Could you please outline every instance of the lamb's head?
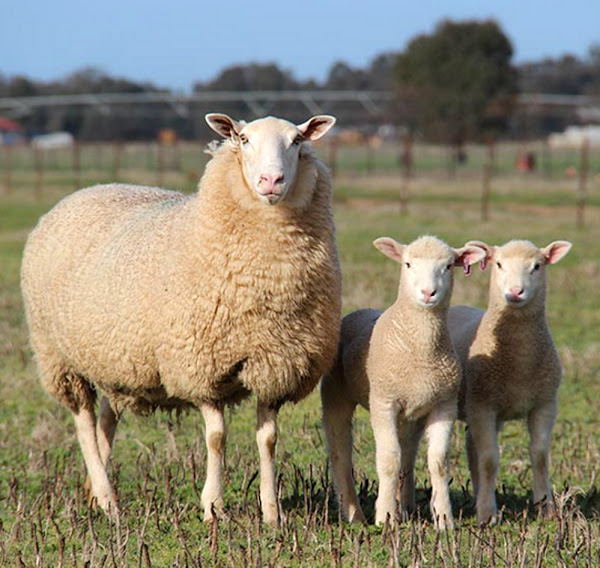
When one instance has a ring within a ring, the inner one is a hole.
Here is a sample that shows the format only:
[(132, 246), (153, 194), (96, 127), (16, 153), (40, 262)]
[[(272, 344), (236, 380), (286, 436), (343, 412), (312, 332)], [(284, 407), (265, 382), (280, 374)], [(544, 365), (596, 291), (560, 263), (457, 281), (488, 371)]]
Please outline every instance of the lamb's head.
[(233, 147), (239, 150), (244, 178), (248, 186), (262, 202), (273, 205), (284, 200), (296, 180), (301, 149), (304, 142), (317, 140), (327, 133), (337, 120), (333, 117), (326, 115), (315, 116), (299, 125), (274, 117), (261, 118), (248, 123), (236, 121), (224, 114), (210, 113), (205, 117), (208, 124), (213, 130), (228, 140)]
[(522, 308), (530, 304), (537, 298), (544, 298), (546, 283), (546, 266), (558, 262), (568, 253), (572, 246), (571, 242), (563, 241), (555, 241), (542, 248), (538, 247), (526, 240), (512, 240), (501, 246), (491, 246), (479, 241), (471, 241), (467, 244), (473, 244), (486, 250), (486, 256), (484, 264), (489, 262), (491, 266), (490, 294), (492, 299), (504, 303), (511, 308)]
[(468, 244), (458, 249), (454, 249), (436, 237), (430, 236), (423, 236), (408, 245), (401, 244), (389, 237), (382, 237), (374, 240), (374, 246), (384, 254), (402, 265), (402, 270), (399, 288), (399, 294), (411, 299), (419, 306), (426, 308), (433, 308), (437, 306), (448, 306), (453, 286), (453, 267), (458, 266), (462, 267), (467, 275), (469, 266), (484, 259), (486, 254), (485, 250), (475, 245)]

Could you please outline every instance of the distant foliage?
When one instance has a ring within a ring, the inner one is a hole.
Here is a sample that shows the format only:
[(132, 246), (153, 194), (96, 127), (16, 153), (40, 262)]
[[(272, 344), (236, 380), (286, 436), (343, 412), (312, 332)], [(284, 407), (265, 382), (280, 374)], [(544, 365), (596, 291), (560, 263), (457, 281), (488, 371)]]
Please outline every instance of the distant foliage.
[(429, 139), (461, 145), (469, 139), (480, 138), (483, 134), (505, 130), (514, 105), (514, 99), (517, 92), (517, 73), (511, 62), (513, 51), (510, 41), (494, 21), (473, 21), (461, 22), (443, 21), (432, 34), (418, 36), (410, 42), (405, 52), (398, 57), (396, 72), (400, 97), (411, 101), (414, 112), (414, 126)]

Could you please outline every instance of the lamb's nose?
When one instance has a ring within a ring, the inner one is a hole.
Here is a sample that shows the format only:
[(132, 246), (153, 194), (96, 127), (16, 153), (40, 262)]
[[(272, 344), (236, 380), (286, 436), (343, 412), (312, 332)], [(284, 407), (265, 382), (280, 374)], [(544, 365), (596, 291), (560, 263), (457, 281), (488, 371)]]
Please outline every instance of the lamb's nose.
[(519, 297), (523, 295), (524, 291), (525, 290), (521, 287), (517, 286), (514, 286), (510, 288), (510, 294), (516, 297)]
[(435, 295), (436, 294), (436, 290), (435, 289), (431, 290), (427, 289), (422, 289), (421, 292), (423, 296), (426, 301), (430, 301)]

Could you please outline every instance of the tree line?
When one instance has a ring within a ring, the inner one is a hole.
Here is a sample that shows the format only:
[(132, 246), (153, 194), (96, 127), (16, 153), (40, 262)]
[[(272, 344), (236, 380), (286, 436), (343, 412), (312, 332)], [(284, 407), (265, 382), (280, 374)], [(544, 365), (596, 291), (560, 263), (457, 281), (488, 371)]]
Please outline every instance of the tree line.
[[(323, 81), (296, 79), (292, 72), (272, 63), (254, 63), (234, 65), (223, 70), (211, 80), (193, 83), (193, 92), (218, 91), (265, 91), (330, 90), (387, 91), (395, 95), (379, 119), (429, 140), (454, 144), (458, 147), (468, 140), (477, 140), (507, 135), (538, 136), (565, 126), (574, 117), (567, 114), (520, 117), (515, 105), (518, 93), (544, 93), (600, 96), (600, 45), (592, 46), (585, 57), (569, 55), (516, 65), (512, 62), (513, 46), (495, 20), (454, 22), (446, 19), (430, 34), (419, 35), (411, 40), (404, 51), (382, 53), (376, 56), (366, 68), (353, 67), (343, 61), (334, 62)], [(216, 109), (193, 105), (189, 116), (180, 116), (171, 106), (141, 105), (112, 108), (109, 114), (94, 107), (40, 107), (19, 120), (28, 132), (69, 131), (82, 140), (130, 140), (155, 138), (159, 129), (172, 128), (182, 138), (196, 138), (205, 136), (203, 114), (217, 110), (239, 117), (252, 117), (244, 103), (227, 103)], [(20, 97), (64, 94), (170, 92), (155, 84), (114, 77), (96, 68), (84, 68), (62, 79), (46, 82), (19, 75), (10, 77), (0, 74), (0, 97)], [(354, 103), (338, 103), (325, 110), (339, 117), (342, 124), (366, 129), (373, 124), (372, 116)], [(283, 103), (271, 112), (296, 120), (305, 120), (307, 111), (295, 103)]]

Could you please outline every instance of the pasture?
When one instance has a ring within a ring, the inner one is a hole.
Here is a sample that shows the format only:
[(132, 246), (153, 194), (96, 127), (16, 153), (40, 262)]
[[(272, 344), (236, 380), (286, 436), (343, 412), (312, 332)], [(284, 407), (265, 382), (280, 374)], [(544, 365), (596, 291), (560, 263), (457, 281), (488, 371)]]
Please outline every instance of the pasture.
[[(548, 319), (565, 369), (559, 396), (559, 414), (552, 441), (551, 480), (558, 499), (556, 519), (538, 520), (530, 501), (531, 475), (524, 424), (508, 423), (500, 436), (501, 460), (497, 493), (502, 522), (495, 528), (478, 529), (464, 452), (464, 425), (457, 423), (453, 441), (451, 496), (457, 523), (455, 532), (437, 534), (429, 516), (429, 484), (422, 450), (416, 476), (419, 514), (396, 529), (341, 524), (332, 497), (317, 391), (299, 404), (285, 406), (280, 413), (277, 457), (280, 501), (284, 518), (278, 530), (260, 524), (253, 400), (229, 411), (225, 482), (229, 518), (204, 525), (199, 502), (206, 467), (202, 417), (197, 413), (139, 418), (127, 413), (119, 424), (110, 472), (119, 496), (122, 513), (117, 524), (87, 506), (85, 471), (70, 414), (47, 396), (39, 383), (28, 345), (19, 287), (20, 258), (25, 238), (39, 217), (79, 183), (83, 186), (116, 177), (128, 182), (156, 184), (157, 172), (146, 153), (147, 169), (142, 161), (115, 164), (108, 146), (103, 168), (83, 157), (76, 181), (70, 167), (48, 167), (41, 186), (29, 157), (11, 156), (10, 191), (0, 192), (0, 529), (0, 566), (38, 567), (291, 566), (337, 567), (600, 566), (600, 421), (598, 415), (600, 395), (600, 185), (598, 160), (591, 162), (584, 226), (576, 227), (577, 180), (563, 175), (566, 158), (548, 175), (517, 174), (511, 169), (512, 157), (500, 162), (491, 182), (490, 220), (481, 221), (480, 206), (482, 148), (472, 150), (471, 165), (449, 175), (425, 162), (428, 156), (443, 168), (443, 153), (421, 154), (410, 187), (409, 212), (400, 214), (399, 193), (403, 182), (400, 172), (380, 156), (369, 176), (365, 155), (339, 152), (334, 207), (344, 280), (344, 313), (359, 307), (387, 307), (395, 297), (399, 267), (375, 250), (371, 241), (386, 234), (406, 243), (423, 233), (435, 234), (455, 247), (472, 238), (498, 245), (514, 237), (530, 239), (541, 247), (558, 238), (573, 241), (573, 251), (559, 264), (549, 269)], [(377, 486), (374, 463), (374, 446), (367, 414), (359, 409), (355, 421), (355, 473), (366, 515), (372, 518)], [(182, 156), (182, 167), (166, 168), (161, 182), (166, 187), (192, 191), (205, 158), (199, 153)], [(453, 302), (486, 306), (488, 275), (476, 269), (468, 280), (457, 274)]]

